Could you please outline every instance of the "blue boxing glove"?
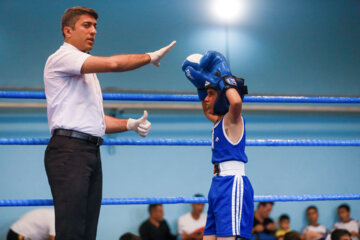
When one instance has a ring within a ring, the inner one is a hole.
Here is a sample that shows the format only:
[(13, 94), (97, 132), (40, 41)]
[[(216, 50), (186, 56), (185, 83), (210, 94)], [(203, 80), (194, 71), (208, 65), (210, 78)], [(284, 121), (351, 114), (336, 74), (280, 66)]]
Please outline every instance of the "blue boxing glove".
[(211, 78), (211, 74), (208, 72), (201, 69), (199, 64), (201, 59), (204, 56), (200, 54), (193, 54), (189, 56), (188, 56), (184, 62), (182, 66), (182, 70), (184, 71), (186, 76), (190, 81), (197, 89), (199, 98), (200, 100), (204, 100), (207, 96), (207, 92), (205, 88), (205, 81), (209, 81), (209, 78)]
[(201, 59), (200, 63), (200, 67), (211, 74), (212, 76), (216, 76), (218, 77), (213, 77), (208, 80), (213, 84), (218, 85), (219, 85), (222, 90), (224, 86), (224, 85), (221, 79), (227, 76), (232, 76), (232, 74), (229, 66), (225, 58), (221, 53), (214, 51), (208, 51)]

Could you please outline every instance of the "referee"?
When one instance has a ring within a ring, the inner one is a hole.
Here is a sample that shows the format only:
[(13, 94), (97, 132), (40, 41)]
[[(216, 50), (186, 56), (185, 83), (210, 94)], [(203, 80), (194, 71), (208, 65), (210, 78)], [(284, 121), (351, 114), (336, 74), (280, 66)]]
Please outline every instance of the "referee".
[(88, 53), (93, 47), (95, 40), (98, 14), (92, 9), (84, 7), (74, 7), (66, 10), (62, 17), (61, 24), (64, 41), (63, 45), (47, 59), (44, 71), (44, 80), (47, 103), (47, 113), (50, 131), (52, 136), (45, 152), (45, 167), (55, 206), (55, 218), (56, 240), (76, 240), (80, 239), (89, 240), (96, 239), (97, 226), (102, 196), (102, 171), (100, 155), (100, 147), (105, 133), (115, 133), (133, 130), (144, 138), (150, 130), (151, 125), (147, 118), (147, 111), (140, 119), (119, 119), (104, 115), (101, 87), (95, 73), (130, 71), (151, 63), (156, 66), (160, 66), (160, 60), (173, 46), (175, 42), (155, 52), (144, 54), (116, 55), (108, 57), (101, 57), (93, 56)]

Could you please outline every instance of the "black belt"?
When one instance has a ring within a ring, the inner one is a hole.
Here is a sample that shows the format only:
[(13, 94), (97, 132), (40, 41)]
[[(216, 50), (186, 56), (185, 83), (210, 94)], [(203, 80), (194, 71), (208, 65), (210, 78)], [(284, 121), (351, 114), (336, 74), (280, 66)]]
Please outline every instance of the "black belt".
[(92, 136), (92, 135), (77, 131), (73, 130), (61, 129), (55, 129), (53, 133), (54, 137), (55, 135), (60, 136), (65, 136), (79, 139), (84, 140), (97, 145), (98, 146), (102, 145), (103, 141), (104, 140), (100, 137)]
[(215, 163), (214, 166), (214, 174), (215, 176), (219, 176), (220, 172), (220, 170), (219, 163)]

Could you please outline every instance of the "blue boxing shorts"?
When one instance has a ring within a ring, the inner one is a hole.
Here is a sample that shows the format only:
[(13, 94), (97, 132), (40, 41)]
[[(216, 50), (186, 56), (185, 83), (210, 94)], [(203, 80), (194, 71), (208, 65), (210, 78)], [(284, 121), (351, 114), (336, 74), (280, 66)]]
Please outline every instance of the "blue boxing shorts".
[(254, 205), (253, 201), (254, 195), (253, 189), (249, 180), (246, 176), (234, 175), (228, 176), (217, 176), (213, 177), (211, 187), (208, 196), (208, 200), (209, 204), (206, 225), (204, 232), (204, 235), (215, 235), (219, 237), (224, 237), (235, 236), (247, 239), (250, 239), (253, 225), (254, 211)]

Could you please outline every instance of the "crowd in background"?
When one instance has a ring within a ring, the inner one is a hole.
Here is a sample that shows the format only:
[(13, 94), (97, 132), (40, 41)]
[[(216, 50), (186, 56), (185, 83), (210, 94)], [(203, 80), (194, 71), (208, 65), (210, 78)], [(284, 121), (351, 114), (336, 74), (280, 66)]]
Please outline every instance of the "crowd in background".
[[(254, 214), (254, 220), (252, 234), (252, 240), (359, 240), (360, 236), (359, 232), (360, 226), (359, 222), (351, 218), (351, 211), (349, 205), (345, 204), (340, 205), (337, 210), (339, 221), (334, 223), (333, 227), (329, 230), (318, 222), (319, 212), (316, 206), (312, 205), (307, 207), (306, 214), (308, 225), (300, 232), (293, 231), (291, 228), (291, 217), (287, 214), (282, 214), (277, 220), (273, 220), (270, 216), (274, 203), (272, 202), (260, 202)], [(162, 204), (149, 205), (149, 219), (142, 223), (139, 229), (140, 236), (128, 233), (121, 236), (119, 240), (171, 240), (175, 239), (182, 240), (201, 240), (203, 237), (203, 233), (206, 221), (206, 214), (202, 213), (205, 204), (192, 204), (192, 211), (178, 218), (178, 227), (176, 235), (172, 234), (165, 219), (163, 218), (164, 214)]]
[[(360, 235), (359, 233), (360, 225), (358, 221), (351, 218), (351, 210), (348, 204), (342, 204), (338, 206), (337, 210), (339, 221), (334, 223), (332, 228), (328, 229), (319, 222), (319, 212), (316, 206), (312, 205), (307, 207), (306, 214), (308, 225), (300, 232), (293, 231), (291, 227), (291, 217), (287, 214), (282, 214), (277, 220), (273, 220), (270, 215), (274, 206), (274, 202), (260, 202), (257, 207), (254, 213), (254, 220), (251, 240), (360, 240)], [(171, 233), (168, 223), (164, 218), (164, 212), (162, 204), (151, 204), (148, 208), (149, 216), (139, 227), (139, 236), (132, 233), (126, 233), (120, 236), (120, 240), (202, 240), (207, 216), (203, 212), (205, 204), (199, 203), (191, 204), (193, 210), (179, 217), (177, 223), (177, 234)], [(54, 239), (55, 231), (55, 223), (54, 210), (52, 209), (36, 209), (27, 213), (14, 223), (10, 227), (7, 240), (20, 239)], [(194, 197), (204, 197), (199, 194), (195, 194)]]
[(359, 240), (360, 236), (359, 231), (360, 225), (358, 221), (351, 218), (351, 212), (350, 207), (346, 204), (340, 205), (337, 210), (339, 219), (339, 222), (334, 223), (332, 229), (328, 229), (320, 223), (318, 222), (319, 212), (316, 206), (312, 205), (306, 208), (306, 214), (308, 225), (299, 233), (295, 234), (296, 232), (291, 230), (291, 225), (290, 216), (286, 214), (282, 214), (276, 223), (270, 216), (274, 203), (270, 202), (260, 202), (254, 214), (253, 237), (255, 239), (269, 239), (286, 240), (285, 236), (288, 233), (292, 233), (300, 239), (303, 240), (331, 240), (331, 235), (335, 230), (340, 229), (347, 230), (351, 236), (351, 240)]

